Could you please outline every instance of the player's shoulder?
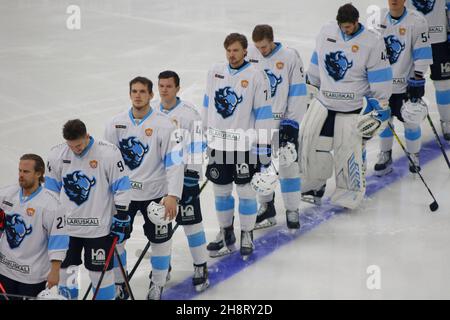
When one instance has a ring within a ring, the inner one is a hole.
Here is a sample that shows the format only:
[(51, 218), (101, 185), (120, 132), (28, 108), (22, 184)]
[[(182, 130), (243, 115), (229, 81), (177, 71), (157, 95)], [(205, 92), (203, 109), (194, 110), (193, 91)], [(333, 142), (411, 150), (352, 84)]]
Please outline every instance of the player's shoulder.
[(55, 159), (59, 158), (69, 150), (69, 148), (65, 142), (62, 142), (50, 148), (50, 151), (48, 157), (50, 159)]
[(283, 46), (284, 51), (283, 49), (285, 55), (289, 58), (289, 60), (301, 59), (300, 55), (297, 49), (287, 46)]
[[(211, 75), (216, 73), (224, 73), (227, 69), (228, 64), (224, 62), (217, 62), (219, 63), (214, 63), (209, 70), (209, 72)], [(212, 75), (214, 76), (216, 75)]]
[(105, 156), (116, 153), (116, 152), (120, 152), (119, 148), (115, 145), (105, 140), (101, 139), (95, 139), (94, 142), (95, 145), (98, 150), (99, 151), (97, 151), (100, 155)]
[(181, 104), (180, 107), (182, 107), (184, 111), (185, 111), (189, 114), (192, 114), (196, 116), (198, 115), (199, 116), (200, 114), (197, 109), (197, 108), (194, 103), (185, 100), (181, 100)]
[(412, 9), (407, 9), (408, 11), (408, 16), (411, 21), (411, 22), (413, 25), (420, 24), (427, 24), (427, 21), (423, 14), (416, 10)]
[(171, 118), (166, 114), (157, 109), (155, 109), (154, 122), (153, 120), (154, 126), (154, 128), (159, 129), (163, 129), (170, 130), (175, 129), (175, 126)]
[(122, 122), (125, 120), (129, 119), (129, 110), (124, 110), (120, 112), (119, 112), (109, 119), (108, 123), (110, 124), (114, 124), (118, 122)]
[(372, 28), (368, 28), (364, 26), (363, 25), (364, 28), (360, 41), (366, 46), (370, 48), (376, 48), (380, 46), (380, 44), (383, 48), (385, 46), (383, 37), (381, 33), (376, 30)]

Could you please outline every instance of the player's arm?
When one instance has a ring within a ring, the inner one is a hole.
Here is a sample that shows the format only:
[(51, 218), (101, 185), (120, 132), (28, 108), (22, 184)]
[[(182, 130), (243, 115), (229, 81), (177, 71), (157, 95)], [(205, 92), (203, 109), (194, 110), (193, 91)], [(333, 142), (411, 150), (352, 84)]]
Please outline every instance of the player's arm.
[(257, 145), (252, 148), (252, 152), (257, 155), (259, 162), (264, 165), (270, 164), (271, 160), (271, 149), (272, 135), (275, 128), (275, 122), (273, 118), (271, 99), (271, 95), (270, 84), (264, 71), (259, 71), (255, 77), (255, 85), (253, 109), (255, 117), (255, 128), (257, 136)]
[(104, 136), (105, 141), (107, 141), (115, 145), (117, 145), (117, 138), (116, 133), (114, 129), (114, 126), (111, 120), (105, 125)]
[(289, 74), (289, 89), (287, 105), (285, 116), (285, 118), (295, 121), (299, 124), (303, 118), (303, 117), (306, 112), (306, 107), (307, 103), (306, 99), (307, 95), (303, 63), (297, 51), (293, 50), (295, 54), (293, 56), (294, 60), (290, 67)]
[(412, 56), (413, 56), (414, 76), (408, 79), (408, 95), (410, 100), (414, 102), (423, 97), (425, 93), (425, 80), (424, 76), (430, 64), (433, 63), (431, 46), (429, 38), (428, 24), (424, 18), (420, 18), (414, 25), (412, 43), (413, 41)]
[(48, 254), (51, 264), (51, 268), (47, 278), (47, 287), (50, 288), (59, 284), (59, 274), (62, 261), (64, 260), (69, 246), (69, 237), (66, 232), (65, 225), (65, 218), (63, 212), (64, 212), (63, 207), (59, 206), (54, 210), (48, 210), (44, 211), (44, 217), (43, 221), (44, 225), (44, 230), (47, 230), (48, 238)]
[(165, 216), (166, 218), (173, 219), (176, 215), (178, 202), (181, 198), (182, 194), (184, 177), (183, 146), (179, 136), (177, 136), (177, 132), (174, 127), (171, 129), (162, 130), (161, 143), (161, 157), (165, 167), (168, 193), (166, 197), (164, 197), (162, 203), (166, 207)]
[(203, 161), (203, 154), (206, 149), (206, 138), (204, 134), (201, 117), (200, 114), (195, 111), (191, 120), (189, 126), (187, 137), (185, 141), (186, 145), (185, 149), (187, 154), (187, 170), (201, 172), (202, 165)]
[(210, 70), (207, 75), (206, 84), (206, 88), (205, 93), (203, 99), (201, 111), (201, 117), (203, 126), (203, 130), (206, 134), (207, 130), (208, 124), (208, 112), (210, 107), (214, 107), (209, 105), (210, 98), (213, 93), (212, 92), (212, 82), (214, 79), (212, 76), (214, 71)]

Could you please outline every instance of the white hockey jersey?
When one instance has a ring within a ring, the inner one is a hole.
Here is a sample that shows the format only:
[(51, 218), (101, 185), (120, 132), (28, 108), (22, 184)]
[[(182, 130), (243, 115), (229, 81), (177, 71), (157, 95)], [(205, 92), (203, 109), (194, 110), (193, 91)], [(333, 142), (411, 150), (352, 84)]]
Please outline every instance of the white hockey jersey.
[[(272, 103), (272, 112), (275, 120), (288, 119), (294, 120), (300, 123), (306, 111), (306, 88), (303, 63), (298, 52), (294, 49), (285, 47), (280, 43), (275, 42), (276, 47), (268, 56), (264, 57), (255, 46), (249, 46), (248, 50), (247, 59), (254, 65), (261, 70), (265, 71), (270, 83)], [(280, 122), (276, 121), (277, 128)]]
[(450, 5), (450, 0), (407, 0), (407, 7), (416, 10), (424, 15), (425, 19), (427, 20), (430, 39), (432, 44), (436, 43), (447, 42), (447, 36), (448, 20), (446, 12), (446, 2)]
[(6, 212), (6, 228), (0, 239), (0, 274), (21, 283), (34, 284), (46, 281), (51, 265), (50, 260), (64, 261), (69, 243), (69, 237), (66, 232), (63, 211), (56, 195), (40, 186), (34, 193), (27, 197), (23, 197), (20, 185), (13, 185), (0, 189), (0, 207)]
[(90, 142), (81, 155), (77, 155), (72, 152), (65, 142), (52, 148), (48, 157), (47, 171), (45, 187), (52, 191), (60, 193), (60, 201), (65, 210), (67, 233), (71, 236), (85, 238), (96, 238), (106, 236), (110, 231), (112, 217), (116, 212), (116, 208), (127, 211), (130, 200), (130, 182), (119, 149), (110, 143), (90, 137)]
[(120, 150), (126, 166), (129, 170), (132, 192), (131, 197), (132, 201), (144, 201), (159, 198), (169, 194), (181, 198), (184, 173), (182, 161), (182, 151), (181, 139), (175, 136), (175, 126), (167, 116), (154, 109), (150, 109), (149, 113), (141, 120), (135, 120), (131, 108), (114, 117), (105, 127), (105, 139), (117, 146)]
[(213, 149), (227, 151), (249, 151), (255, 143), (271, 144), (271, 130), (275, 128), (275, 123), (273, 119), (269, 82), (264, 72), (251, 65), (248, 61), (238, 69), (232, 69), (228, 63), (217, 64), (208, 72), (207, 81), (207, 87), (203, 102), (202, 115), (203, 126), (208, 138), (208, 147)]
[(370, 30), (366, 30), (361, 23), (358, 33), (348, 37), (341, 31), (335, 21), (324, 26), (317, 37), (315, 50), (312, 55), (311, 62), (307, 72), (308, 78), (311, 84), (320, 88), (318, 98), (328, 109), (341, 112), (348, 112), (363, 108), (363, 96), (370, 96), (382, 101), (388, 101), (392, 91), (392, 70), (386, 55), (386, 49), (383, 39)]
[(177, 97), (177, 102), (175, 106), (168, 110), (164, 109), (163, 105), (159, 101), (155, 104), (155, 108), (159, 108), (160, 112), (167, 115), (177, 127), (177, 135), (181, 136), (183, 141), (183, 161), (185, 165), (185, 169), (199, 172), (201, 175), (203, 159), (203, 153), (206, 148), (206, 140), (205, 142), (202, 126), (201, 116), (195, 106)]
[(396, 20), (391, 17), (388, 9), (382, 10), (380, 23), (377, 28), (384, 38), (386, 46), (388, 57), (392, 67), (393, 75), (393, 94), (405, 93), (407, 89), (407, 80), (414, 76), (414, 71), (418, 71), (425, 74), (430, 64), (432, 64), (432, 52), (428, 35), (428, 26), (424, 17), (415, 10), (405, 8), (403, 15)]

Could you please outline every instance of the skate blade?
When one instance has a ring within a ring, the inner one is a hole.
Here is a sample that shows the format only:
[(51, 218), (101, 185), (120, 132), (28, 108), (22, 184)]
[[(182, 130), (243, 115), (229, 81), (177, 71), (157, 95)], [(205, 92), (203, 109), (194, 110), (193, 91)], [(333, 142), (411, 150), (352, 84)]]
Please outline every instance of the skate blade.
[(206, 290), (209, 286), (209, 284), (210, 284), (208, 279), (207, 278), (206, 282), (199, 285), (196, 285), (195, 288), (196, 292), (202, 292)]
[(261, 222), (256, 224), (255, 225), (254, 230), (257, 230), (271, 227), (276, 225), (277, 223), (275, 219), (274, 221), (267, 219), (266, 219)]
[(215, 258), (224, 256), (230, 254), (237, 249), (235, 247), (234, 245), (226, 247), (225, 247), (219, 250), (215, 251), (209, 251), (209, 255), (211, 258)]
[(313, 197), (309, 196), (301, 196), (301, 200), (304, 202), (308, 203), (318, 206), (322, 205), (321, 204), (321, 199), (317, 199)]

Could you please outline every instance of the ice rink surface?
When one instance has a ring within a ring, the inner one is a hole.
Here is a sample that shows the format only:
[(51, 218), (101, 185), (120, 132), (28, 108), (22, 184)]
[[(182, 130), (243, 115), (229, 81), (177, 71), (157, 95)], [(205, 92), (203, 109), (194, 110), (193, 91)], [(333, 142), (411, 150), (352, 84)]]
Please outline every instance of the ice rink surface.
[[(345, 2), (324, 0), (306, 1), (227, 0), (153, 1), (91, 0), (87, 1), (43, 0), (0, 0), (0, 186), (15, 183), (20, 154), (31, 152), (42, 155), (45, 159), (51, 146), (63, 142), (61, 130), (64, 121), (75, 118), (83, 119), (93, 137), (101, 139), (106, 121), (119, 112), (130, 107), (128, 82), (137, 75), (147, 76), (155, 82), (160, 71), (170, 69), (178, 72), (181, 78), (181, 98), (201, 106), (207, 70), (213, 63), (226, 60), (222, 44), (225, 37), (230, 32), (245, 33), (249, 38), (255, 24), (268, 23), (274, 27), (276, 41), (297, 49), (307, 68), (314, 46), (314, 39), (322, 24), (335, 19), (337, 8)], [(237, 254), (220, 259), (209, 259), (211, 287), (199, 296), (191, 287), (192, 261), (182, 227), (174, 235), (171, 279), (162, 297), (166, 299), (450, 299), (450, 173), (439, 150), (429, 125), (426, 121), (422, 127), (424, 147), (421, 156), (424, 177), (439, 203), (440, 209), (432, 214), (428, 208), (432, 200), (419, 178), (407, 173), (407, 163), (401, 148), (394, 142), (395, 171), (385, 179), (373, 177), (373, 168), (378, 151), (378, 137), (368, 143), (368, 196), (361, 208), (353, 211), (345, 211), (325, 203), (321, 209), (302, 202), (302, 229), (293, 235), (286, 231), (284, 208), (279, 195), (276, 202), (278, 225), (272, 229), (255, 231), (256, 251), (250, 260), (243, 262)], [(207, 242), (213, 240), (218, 232), (212, 189), (208, 184), (201, 198)], [(147, 241), (141, 229), (142, 217), (137, 216), (135, 230), (127, 246), (129, 271), (137, 259), (135, 251), (144, 247)], [(149, 261), (144, 260), (131, 282), (136, 298), (145, 299), (148, 285)], [(80, 30), (70, 30), (66, 24), (72, 13), (66, 11), (70, 5), (79, 5), (81, 16)], [(372, 14), (366, 10), (372, 5), (385, 6), (387, 1), (355, 1), (363, 23)], [(430, 115), (438, 128), (439, 122), (432, 83), (427, 81), (427, 95), (431, 103)], [(86, 272), (82, 268), (81, 289), (82, 294), (88, 285)], [(330, 181), (326, 194), (334, 190), (334, 183)], [(397, 125), (398, 134), (403, 138), (403, 126)]]

